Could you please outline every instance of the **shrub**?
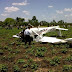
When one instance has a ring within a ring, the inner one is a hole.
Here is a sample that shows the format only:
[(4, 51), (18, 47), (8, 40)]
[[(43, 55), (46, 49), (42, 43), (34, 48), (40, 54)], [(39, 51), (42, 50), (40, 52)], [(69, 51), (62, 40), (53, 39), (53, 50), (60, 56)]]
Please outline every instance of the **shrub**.
[(52, 51), (52, 55), (57, 53), (56, 49), (53, 49)]
[(14, 52), (15, 53), (17, 54), (21, 52), (19, 49), (15, 49)]
[(28, 57), (29, 56), (25, 55), (25, 58), (28, 59)]
[(60, 48), (66, 48), (66, 47), (63, 43), (62, 45), (61, 43)]
[(23, 68), (27, 68), (28, 66), (28, 64), (24, 64), (23, 67)]
[(14, 65), (13, 68), (14, 72), (20, 72), (20, 67), (19, 69), (18, 65)]
[(4, 50), (5, 48), (7, 51), (8, 47), (9, 46), (4, 46)]
[(46, 51), (46, 47), (38, 47), (37, 49), (38, 51), (42, 51), (45, 52)]
[(33, 61), (33, 59), (29, 59), (28, 62), (28, 63), (32, 63)]
[(44, 53), (42, 52), (38, 52), (34, 55), (37, 57), (44, 57)]
[(0, 50), (0, 55), (3, 55), (4, 51), (3, 53), (3, 50)]
[(5, 65), (4, 64), (0, 64), (0, 72), (7, 72), (8, 71), (8, 67)]
[(52, 66), (60, 64), (60, 57), (56, 57), (58, 56), (54, 57), (51, 61), (50, 59), (50, 65), (52, 65)]
[(0, 44), (0, 49), (4, 49), (3, 48)]
[(11, 48), (9, 48), (8, 51), (12, 52), (14, 50)]
[(30, 66), (32, 70), (33, 68), (35, 71), (38, 67), (39, 66), (35, 63), (34, 63)]
[(71, 60), (72, 62), (72, 56), (68, 56), (65, 60), (70, 62)]
[(64, 65), (63, 67), (63, 71), (67, 72), (65, 71), (69, 72), (67, 71), (71, 72), (69, 71), (72, 70), (72, 66), (70, 65)]
[(8, 55), (7, 61), (8, 60), (9, 61), (13, 60), (15, 56), (12, 54)]
[(52, 60), (50, 62), (51, 67), (52, 66), (57, 65), (57, 63)]
[(47, 47), (38, 47), (36, 50), (35, 56), (40, 57), (44, 57), (44, 55), (47, 49), (45, 48)]
[(61, 48), (61, 53), (62, 53), (66, 54), (67, 50), (66, 48), (62, 49)]
[(7, 60), (7, 58), (8, 57), (4, 56), (0, 59), (3, 60)]
[(59, 45), (55, 45), (56, 49), (57, 48), (61, 47)]
[(25, 60), (23, 59), (18, 59), (17, 63), (20, 64), (25, 62)]
[(69, 48), (69, 44), (65, 44), (66, 48)]

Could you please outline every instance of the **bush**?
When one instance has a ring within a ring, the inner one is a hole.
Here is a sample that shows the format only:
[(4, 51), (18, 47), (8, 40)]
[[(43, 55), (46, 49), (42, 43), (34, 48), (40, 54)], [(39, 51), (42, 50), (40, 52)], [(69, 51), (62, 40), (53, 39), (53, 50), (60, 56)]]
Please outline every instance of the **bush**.
[(28, 59), (28, 63), (32, 63), (33, 61), (33, 59)]
[(8, 47), (9, 46), (4, 46), (4, 50), (5, 48), (7, 51)]
[(46, 51), (46, 47), (38, 47), (36, 50), (35, 56), (40, 57), (44, 57), (44, 55)]
[(37, 50), (40, 51), (45, 52), (46, 51), (46, 47), (38, 47)]
[(14, 53), (18, 54), (18, 53), (22, 52), (18, 49), (17, 49), (13, 51), (15, 52)]
[(28, 64), (24, 64), (23, 67), (23, 68), (27, 68), (28, 66)]
[(67, 72), (65, 71), (69, 72), (68, 71), (70, 72), (72, 70), (72, 66), (70, 65), (64, 65), (63, 67), (63, 71)]
[(4, 51), (3, 53), (3, 50), (0, 50), (0, 55), (3, 55)]
[(33, 68), (35, 71), (38, 67), (39, 66), (35, 63), (34, 63), (30, 66), (32, 70)]
[(14, 50), (11, 48), (9, 48), (8, 51), (12, 52)]
[(20, 67), (19, 69), (18, 65), (14, 65), (13, 68), (14, 72), (20, 72)]
[(13, 60), (15, 56), (13, 54), (9, 54), (11, 55), (8, 55), (7, 59), (8, 61), (12, 61)]
[(66, 48), (62, 49), (61, 48), (61, 52), (65, 54), (66, 54), (67, 50)]
[(72, 62), (72, 56), (68, 56), (65, 60), (70, 62), (71, 60)]
[(52, 66), (57, 65), (57, 63), (52, 60), (50, 62), (51, 67)]
[(0, 49), (4, 49), (3, 48), (0, 44)]
[(52, 55), (57, 53), (56, 49), (53, 49), (52, 51)]
[(55, 45), (56, 49), (57, 48), (61, 47), (59, 45)]
[(58, 56), (54, 57), (51, 61), (50, 59), (50, 65), (52, 65), (52, 66), (60, 64), (60, 57), (56, 57)]
[(38, 52), (34, 55), (37, 57), (44, 57), (44, 53), (42, 52)]
[(25, 58), (28, 59), (28, 57), (29, 56), (25, 55)]
[(23, 59), (18, 59), (17, 63), (20, 64), (25, 62), (25, 60)]
[(0, 72), (7, 72), (8, 71), (8, 67), (5, 65), (4, 64), (0, 64)]
[(8, 57), (4, 56), (0, 59), (3, 60), (7, 60), (7, 58)]

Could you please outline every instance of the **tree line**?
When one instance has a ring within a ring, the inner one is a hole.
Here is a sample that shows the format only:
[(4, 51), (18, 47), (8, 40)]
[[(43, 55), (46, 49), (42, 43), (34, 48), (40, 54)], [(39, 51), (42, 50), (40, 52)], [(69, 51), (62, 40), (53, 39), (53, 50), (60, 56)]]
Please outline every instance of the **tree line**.
[(16, 19), (11, 18), (7, 18), (3, 21), (0, 21), (0, 26), (2, 26), (3, 27), (12, 25), (13, 26), (27, 26), (29, 23), (34, 26), (40, 26), (38, 25), (45, 26), (50, 26), (54, 25), (52, 26), (59, 25), (63, 25), (67, 26), (68, 25), (72, 25), (72, 23), (68, 23), (63, 21), (65, 20), (61, 20), (57, 22), (54, 20), (50, 22), (45, 21), (41, 21), (39, 22), (37, 18), (35, 17), (37, 16), (33, 16), (31, 20), (30, 18), (26, 23), (25, 18), (16, 17)]

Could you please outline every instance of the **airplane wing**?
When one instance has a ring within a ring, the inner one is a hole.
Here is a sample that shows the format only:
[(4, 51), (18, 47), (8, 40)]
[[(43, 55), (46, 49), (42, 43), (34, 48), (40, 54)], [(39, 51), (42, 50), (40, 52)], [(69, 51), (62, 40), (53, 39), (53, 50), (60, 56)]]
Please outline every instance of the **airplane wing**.
[(52, 27), (47, 27), (42, 29), (40, 35), (46, 34), (48, 32), (53, 32), (51, 31), (60, 30), (58, 31), (62, 30), (66, 30), (67, 31), (69, 29), (61, 28), (58, 26), (54, 26)]
[(55, 37), (49, 37), (43, 36), (45, 37), (41, 37), (43, 38), (38, 41), (43, 42), (54, 43), (66, 43), (68, 41), (61, 39), (59, 39)]

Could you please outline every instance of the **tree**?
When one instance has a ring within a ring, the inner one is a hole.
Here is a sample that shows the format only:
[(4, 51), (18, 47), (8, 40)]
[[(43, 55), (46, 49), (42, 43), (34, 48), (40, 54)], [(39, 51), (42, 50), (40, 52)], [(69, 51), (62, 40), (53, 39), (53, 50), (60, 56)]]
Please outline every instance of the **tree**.
[(49, 26), (49, 23), (45, 21), (41, 21), (40, 24), (40, 25), (45, 26)]
[(28, 20), (28, 22), (34, 26), (38, 26), (39, 24), (37, 18), (36, 20), (36, 16), (34, 16), (33, 15), (32, 20)]
[(37, 20), (35, 15), (34, 17), (33, 15), (32, 19), (33, 21)]
[(56, 21), (54, 20), (50, 22), (50, 25), (54, 25), (52, 26), (56, 25)]
[(4, 24), (7, 25), (14, 25), (15, 24), (15, 20), (12, 18), (7, 18), (4, 20)]
[(0, 22), (0, 26), (4, 26), (4, 24), (1, 20)]
[(18, 26), (25, 24), (23, 22), (26, 20), (23, 18), (17, 17), (16, 20), (16, 25), (20, 25)]
[(60, 24), (63, 24), (64, 22), (65, 21), (61, 20), (57, 22)]

